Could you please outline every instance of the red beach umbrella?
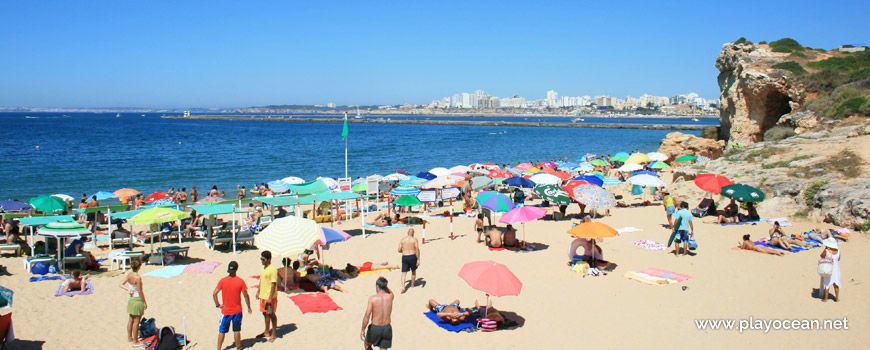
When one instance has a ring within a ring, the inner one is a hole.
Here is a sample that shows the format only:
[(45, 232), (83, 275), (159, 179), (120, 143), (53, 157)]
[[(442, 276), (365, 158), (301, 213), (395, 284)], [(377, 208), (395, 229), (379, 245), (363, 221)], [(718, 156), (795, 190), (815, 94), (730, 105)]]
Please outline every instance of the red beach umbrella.
[(155, 192), (146, 197), (144, 200), (145, 203), (149, 203), (160, 200), (170, 198), (170, 197), (167, 193), (163, 192)]
[(505, 265), (497, 263), (493, 261), (477, 261), (465, 264), (460, 271), (458, 275), (468, 286), (472, 288), (493, 296), (518, 296), (522, 288), (522, 283)]
[(562, 188), (567, 191), (572, 198), (573, 198), (573, 191), (577, 186), (584, 185), (594, 185), (584, 180), (573, 180), (568, 182), (562, 187)]
[(513, 174), (508, 171), (499, 169), (499, 170), (491, 170), (487, 176), (494, 179), (497, 178), (508, 178), (513, 177)]
[(694, 182), (699, 188), (705, 191), (718, 194), (721, 193), (721, 189), (725, 186), (735, 184), (726, 177), (714, 174), (702, 174), (695, 177)]

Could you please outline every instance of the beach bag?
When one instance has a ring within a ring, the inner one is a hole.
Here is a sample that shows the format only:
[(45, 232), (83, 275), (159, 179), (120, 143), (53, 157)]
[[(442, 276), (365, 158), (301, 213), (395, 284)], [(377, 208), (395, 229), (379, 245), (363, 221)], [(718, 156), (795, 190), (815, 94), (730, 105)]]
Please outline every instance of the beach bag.
[(818, 262), (818, 274), (822, 277), (829, 277), (832, 275), (833, 271), (833, 259), (829, 259), (825, 258), (827, 259), (820, 259)]
[(149, 318), (147, 319), (142, 319), (139, 324), (139, 328), (140, 338), (147, 338), (151, 336), (155, 336), (158, 334), (158, 330), (155, 324), (155, 318)]
[(696, 250), (698, 247), (698, 245), (695, 239), (693, 234), (690, 234), (687, 242), (688, 244), (689, 250)]
[(179, 348), (179, 344), (174, 328), (170, 326), (161, 327), (160, 331), (158, 341), (153, 350), (175, 350)]
[(163, 260), (164, 265), (169, 265), (173, 264), (176, 260), (176, 253), (165, 253), (163, 257), (164, 262)]

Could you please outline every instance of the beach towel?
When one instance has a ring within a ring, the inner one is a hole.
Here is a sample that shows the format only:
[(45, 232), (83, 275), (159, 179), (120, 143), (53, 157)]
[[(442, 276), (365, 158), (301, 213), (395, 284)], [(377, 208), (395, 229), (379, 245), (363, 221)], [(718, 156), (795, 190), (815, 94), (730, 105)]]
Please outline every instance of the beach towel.
[(197, 262), (199, 263), (190, 264), (185, 267), (183, 271), (185, 273), (192, 273), (211, 274), (215, 269), (215, 268), (221, 264), (220, 262)]
[(315, 293), (311, 294), (299, 294), (288, 297), (293, 301), (303, 314), (310, 313), (323, 313), (338, 310), (342, 310), (331, 298), (329, 295), (322, 293)]
[(397, 228), (401, 228), (407, 226), (404, 224), (394, 224), (389, 226), (385, 226), (381, 227), (382, 226), (370, 225), (368, 224), (363, 226), (366, 228), (379, 228), (384, 229)]
[(778, 222), (782, 228), (783, 227), (793, 226), (793, 225), (789, 220), (788, 218), (784, 217), (781, 217), (777, 218), (764, 218), (764, 221), (773, 226), (774, 222)]
[(147, 276), (169, 278), (178, 276), (183, 273), (186, 266), (184, 265), (170, 265), (144, 274), (143, 276)]
[(789, 250), (776, 246), (771, 245), (766, 241), (755, 241), (754, 244), (763, 246), (771, 248), (785, 251), (790, 252), (798, 252), (803, 251), (809, 249), (791, 245), (793, 249), (794, 250)]
[(759, 223), (762, 221), (760, 220), (756, 220), (754, 221), (742, 221), (738, 223), (722, 223), (719, 225), (724, 226), (734, 225), (753, 224)]
[(85, 291), (79, 290), (73, 291), (69, 291), (65, 293), (62, 293), (63, 286), (63, 282), (60, 282), (57, 290), (55, 294), (56, 297), (61, 296), (67, 296), (71, 297), (77, 295), (88, 295), (93, 294), (93, 286), (90, 280), (87, 280), (85, 286)]
[[(58, 276), (46, 276), (30, 277), (29, 281), (32, 282), (36, 282), (50, 280), (58, 280), (62, 279), (61, 276), (57, 275)], [(66, 276), (67, 278), (71, 278), (70, 276)]]
[(507, 249), (508, 248), (502, 247), (495, 248), (493, 247), (489, 247), (487, 248), (491, 251), (502, 251)]
[(107, 237), (101, 236), (97, 236), (99, 237), (96, 237), (96, 241), (107, 241), (110, 239)]
[(641, 231), (643, 230), (638, 228), (632, 227), (623, 227), (625, 228), (616, 229), (616, 231), (620, 234), (630, 232), (634, 232)]
[(391, 271), (396, 269), (379, 269), (377, 270), (373, 270), (360, 272), (359, 271), (358, 276), (362, 276), (370, 274), (378, 273), (382, 272), (386, 272)]
[(659, 251), (667, 249), (668, 248), (664, 244), (649, 240), (640, 240), (632, 243), (635, 245), (644, 248), (648, 250), (654, 250)]
[(664, 278), (674, 280), (678, 282), (681, 282), (692, 278), (692, 276), (672, 272), (655, 268), (647, 268), (638, 272), (644, 274), (654, 277)]
[(669, 279), (647, 275), (639, 272), (629, 271), (624, 274), (624, 277), (633, 280), (643, 283), (648, 284), (661, 286), (670, 284), (677, 283), (677, 281)]
[(463, 330), (471, 328), (476, 329), (477, 318), (479, 318), (474, 314), (468, 316), (464, 322), (459, 323), (455, 325), (444, 321), (439, 318), (435, 312), (429, 311), (424, 313), (425, 316), (432, 321), (439, 327), (448, 331), (453, 332), (459, 332)]

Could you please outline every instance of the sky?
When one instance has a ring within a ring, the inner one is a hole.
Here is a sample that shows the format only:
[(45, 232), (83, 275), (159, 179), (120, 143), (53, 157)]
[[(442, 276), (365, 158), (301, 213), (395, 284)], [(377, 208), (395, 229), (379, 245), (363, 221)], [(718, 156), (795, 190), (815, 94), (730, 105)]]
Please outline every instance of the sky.
[(870, 45), (870, 27), (865, 22), (869, 1), (780, 1), (522, 1), (80, 1), (0, 1), (0, 107), (136, 107), (159, 108), (242, 107), (278, 104), (423, 104), (452, 94), (477, 90), (501, 97), (519, 95), (528, 99), (543, 98), (549, 89), (568, 96), (597, 95), (638, 96), (644, 93), (661, 96), (695, 92), (706, 98), (719, 97), (714, 61), (723, 44), (744, 37), (755, 42), (790, 37), (806, 46), (830, 49), (843, 44)]

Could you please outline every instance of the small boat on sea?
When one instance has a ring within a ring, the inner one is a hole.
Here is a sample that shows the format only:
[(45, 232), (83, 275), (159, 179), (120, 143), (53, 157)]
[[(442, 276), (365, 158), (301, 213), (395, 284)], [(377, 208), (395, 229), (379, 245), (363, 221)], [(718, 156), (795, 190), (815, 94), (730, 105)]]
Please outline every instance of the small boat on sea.
[(119, 112), (117, 115), (116, 113), (116, 118), (120, 118), (121, 116)]
[(693, 118), (692, 120), (696, 122), (700, 121), (699, 120), (698, 118)]
[(574, 123), (575, 123), (579, 121), (585, 121), (585, 119), (581, 117), (576, 117), (578, 118), (574, 118), (571, 120), (573, 124)]

